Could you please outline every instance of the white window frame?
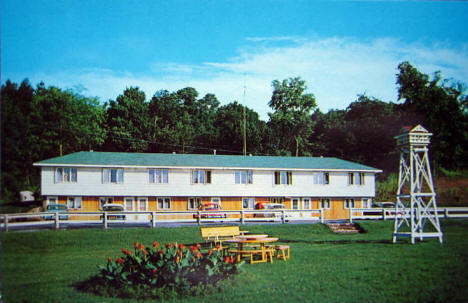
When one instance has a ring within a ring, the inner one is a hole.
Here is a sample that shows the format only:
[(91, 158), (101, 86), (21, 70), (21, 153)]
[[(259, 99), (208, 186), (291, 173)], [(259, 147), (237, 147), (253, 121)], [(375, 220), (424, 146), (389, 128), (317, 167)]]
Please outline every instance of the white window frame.
[(292, 185), (293, 183), (293, 175), (292, 171), (287, 171), (283, 170), (281, 171), (275, 171), (273, 175), (274, 179), (273, 181), (274, 185)]
[(371, 198), (362, 198), (361, 200), (361, 204), (362, 208), (371, 208), (372, 201)]
[(169, 170), (167, 169), (150, 169), (148, 170), (149, 182), (151, 184), (168, 184), (169, 182)]
[[(47, 205), (54, 204), (59, 204), (59, 201), (58, 196), (48, 196), (47, 199)], [(55, 199), (55, 203), (51, 203), (52, 198), (54, 201)]]
[(211, 184), (212, 182), (212, 171), (210, 170), (198, 169), (194, 169), (196, 170), (192, 170), (191, 179), (191, 183), (194, 184)]
[[(291, 209), (294, 210), (300, 210), (301, 204), (300, 206), (301, 202), (301, 199), (299, 198), (291, 198)], [(295, 205), (294, 200), (295, 202), (296, 200), (296, 208)]]
[[(148, 198), (146, 197), (138, 197), (136, 200), (136, 210), (139, 211), (144, 211), (144, 212), (148, 211)], [(139, 203), (144, 202), (145, 208), (146, 209), (142, 210), (140, 208), (141, 204)]]
[[(55, 176), (55, 183), (77, 183), (78, 181), (78, 171), (76, 167), (57, 167), (54, 174)], [(66, 175), (64, 170), (68, 170), (68, 174)], [(67, 178), (64, 177), (67, 176)]]
[(234, 174), (235, 184), (243, 184), (247, 185), (249, 184), (253, 184), (253, 171), (251, 170), (243, 170), (239, 171), (235, 171)]
[[(200, 209), (200, 205), (202, 204), (202, 198), (200, 197), (189, 197), (187, 200), (187, 209), (190, 210), (196, 210)], [(191, 207), (191, 199), (193, 199), (193, 201), (194, 207)]]
[(330, 198), (323, 198), (319, 200), (319, 208), (324, 209), (331, 209), (331, 203)]
[(356, 182), (355, 183), (356, 185), (361, 186), (365, 185), (365, 173), (356, 173), (355, 180)]
[[(67, 200), (66, 201), (67, 205), (67, 209), (78, 210), (82, 209), (82, 197), (78, 196), (67, 196)], [(73, 199), (73, 201), (71, 206), (70, 208), (69, 199)], [(79, 202), (79, 203), (76, 202), (80, 201)]]
[[(124, 168), (103, 168), (102, 171), (102, 183), (105, 184), (123, 184), (124, 182)], [(115, 176), (116, 180), (115, 182), (112, 182), (112, 171), (115, 170), (116, 178)]]
[[(302, 209), (312, 209), (312, 199), (310, 198), (302, 198)], [(306, 207), (305, 202), (308, 201), (308, 207)]]
[[(99, 197), (98, 200), (99, 205), (99, 209), (102, 210), (102, 206), (105, 204), (110, 204), (114, 203), (114, 197)], [(102, 199), (104, 199), (104, 204), (102, 204)], [(111, 200), (110, 202), (108, 201)]]
[[(253, 197), (243, 197), (242, 200), (242, 208), (245, 209), (255, 209), (256, 199)], [(245, 207), (245, 204), (247, 204), (247, 207)]]
[(346, 209), (355, 208), (355, 202), (354, 198), (348, 198), (350, 199), (345, 199), (344, 202), (344, 208)]
[(355, 185), (355, 177), (354, 173), (348, 173), (348, 185), (351, 186)]
[[(133, 197), (124, 197), (123, 201), (124, 211), (135, 211), (135, 198)], [(127, 200), (131, 200), (131, 209), (127, 209)]]
[[(156, 200), (156, 206), (158, 210), (167, 210), (171, 209), (171, 198), (169, 197), (157, 197)], [(160, 200), (162, 201), (162, 206), (161, 208), (159, 204)], [(166, 204), (168, 199), (168, 208)]]
[(329, 185), (330, 183), (330, 173), (328, 172), (322, 172), (318, 173), (314, 173), (314, 184), (325, 185)]
[(219, 197), (212, 197), (211, 199), (211, 203), (216, 203), (220, 205), (220, 209), (222, 205), (221, 202), (222, 204), (222, 199)]

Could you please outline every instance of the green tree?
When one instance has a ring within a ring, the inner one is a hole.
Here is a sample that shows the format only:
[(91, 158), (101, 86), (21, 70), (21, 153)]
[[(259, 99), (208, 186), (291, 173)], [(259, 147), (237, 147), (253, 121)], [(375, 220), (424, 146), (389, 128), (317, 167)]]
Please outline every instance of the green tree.
[(436, 165), (451, 169), (467, 167), (468, 156), (466, 148), (468, 144), (468, 120), (467, 109), (468, 97), (464, 94), (465, 90), (465, 86), (460, 83), (442, 79), (440, 72), (436, 72), (432, 79), (427, 75), (420, 72), (408, 62), (402, 62), (398, 67), (400, 72), (397, 76), (397, 83), (399, 86), (399, 100), (404, 100), (401, 111), (405, 112), (405, 122), (411, 125), (421, 124), (434, 134), (432, 139), (431, 148), (431, 157), (435, 161)]
[(114, 151), (143, 152), (148, 149), (149, 130), (150, 126), (150, 120), (148, 108), (148, 104), (145, 100), (145, 93), (137, 87), (131, 87), (125, 89), (123, 93), (117, 97), (115, 101), (111, 100), (107, 108), (107, 113), (106, 126), (108, 134), (105, 146), (106, 150)]
[(236, 152), (242, 155), (243, 151), (243, 114), (245, 109), (246, 123), (246, 130), (247, 152), (255, 154), (263, 152), (264, 138), (266, 127), (266, 123), (259, 119), (259, 115), (251, 109), (240, 104), (236, 101), (220, 107), (217, 112), (215, 124), (218, 133), (217, 144), (217, 149), (224, 153), (229, 153)]
[(2, 155), (1, 168), (2, 190), (2, 198), (7, 201), (16, 200), (18, 191), (29, 188), (34, 184), (33, 175), (34, 170), (32, 166), (33, 161), (30, 148), (31, 147), (30, 136), (30, 119), (29, 115), (31, 108), (31, 104), (34, 90), (27, 80), (23, 81), (20, 86), (8, 80), (1, 88), (1, 128), (2, 132), (1, 137), (1, 149)]
[(273, 92), (269, 105), (275, 111), (269, 114), (270, 119), (269, 125), (272, 129), (274, 142), (273, 147), (278, 153), (289, 154), (294, 153), (298, 157), (300, 147), (305, 152), (308, 148), (308, 139), (312, 131), (313, 122), (311, 116), (317, 106), (314, 95), (309, 93), (305, 93), (307, 87), (305, 81), (298, 77), (286, 79), (282, 81), (275, 80), (272, 82)]

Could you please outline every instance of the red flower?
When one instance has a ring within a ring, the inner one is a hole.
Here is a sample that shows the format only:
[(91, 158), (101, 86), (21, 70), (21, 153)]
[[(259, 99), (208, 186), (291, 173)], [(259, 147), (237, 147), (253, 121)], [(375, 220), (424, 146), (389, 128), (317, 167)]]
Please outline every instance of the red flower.
[(122, 249), (122, 253), (126, 255), (131, 255), (131, 251), (130, 251), (126, 249)]
[(159, 273), (158, 272), (158, 269), (152, 269), (152, 273), (155, 274)]
[(112, 258), (111, 257), (107, 257), (108, 264), (109, 263), (113, 262), (112, 261)]
[(141, 251), (145, 250), (145, 246), (143, 244), (139, 244), (139, 248)]
[(158, 253), (162, 255), (164, 253), (163, 250), (159, 250)]
[(179, 249), (181, 250), (183, 250), (187, 247), (185, 245), (181, 244), (179, 244)]
[(172, 248), (172, 244), (170, 243), (166, 243), (165, 245), (167, 249), (168, 249)]
[(219, 244), (217, 244), (216, 247), (217, 250), (220, 250), (221, 249), (221, 245)]
[(198, 250), (197, 246), (190, 246), (190, 250), (193, 254), (194, 252), (194, 251)]
[(211, 248), (208, 253), (209, 256), (211, 256), (213, 252), (213, 251)]
[(157, 248), (161, 245), (156, 241), (153, 242), (153, 247), (156, 248)]
[(148, 253), (146, 249), (143, 249), (142, 251), (144, 255), (147, 255)]
[(139, 244), (140, 245), (138, 242), (134, 242), (134, 247), (135, 249), (139, 248)]
[(228, 256), (227, 255), (224, 259), (224, 263), (230, 263), (231, 262), (231, 258)]
[(117, 258), (116, 261), (118, 264), (122, 265), (124, 262), (125, 261), (121, 258)]
[(202, 256), (200, 252), (201, 251), (197, 251), (196, 256), (195, 254), (196, 258), (201, 258)]

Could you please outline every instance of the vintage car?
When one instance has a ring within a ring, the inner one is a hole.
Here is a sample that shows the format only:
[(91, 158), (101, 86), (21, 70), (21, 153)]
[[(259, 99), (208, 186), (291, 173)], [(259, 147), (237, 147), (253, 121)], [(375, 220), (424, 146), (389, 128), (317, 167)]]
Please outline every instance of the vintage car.
[[(265, 213), (258, 213), (254, 214), (254, 217), (260, 218), (264, 218), (281, 217), (282, 213), (281, 210), (285, 210), (286, 209), (284, 205), (279, 203), (259, 203), (256, 205), (256, 209), (265, 211)], [(269, 211), (279, 211), (277, 212), (267, 212)], [(286, 217), (290, 216), (286, 213)]]
[[(201, 216), (202, 219), (212, 219), (223, 218), (227, 218), (227, 217), (226, 213), (219, 212), (217, 211), (221, 211), (221, 205), (217, 203), (204, 203), (200, 205), (200, 210), (205, 212), (210, 211), (215, 211), (217, 212), (209, 213), (202, 213)], [(192, 218), (198, 219), (198, 214), (194, 214)]]
[[(122, 205), (118, 204), (104, 204), (102, 207), (102, 211), (107, 212), (123, 212), (124, 211), (124, 207)], [(110, 220), (124, 220), (126, 219), (126, 215), (124, 214), (110, 214), (108, 213), (107, 215), (107, 219)], [(101, 220), (103, 217), (103, 215), (101, 215)]]
[[(67, 212), (68, 210), (67, 205), (61, 204), (48, 204), (45, 210), (46, 213), (60, 213)], [(68, 220), (69, 218), (70, 217), (66, 214), (59, 214), (59, 220)], [(45, 220), (53, 220), (55, 217), (55, 215), (51, 215), (46, 215), (42, 218)]]

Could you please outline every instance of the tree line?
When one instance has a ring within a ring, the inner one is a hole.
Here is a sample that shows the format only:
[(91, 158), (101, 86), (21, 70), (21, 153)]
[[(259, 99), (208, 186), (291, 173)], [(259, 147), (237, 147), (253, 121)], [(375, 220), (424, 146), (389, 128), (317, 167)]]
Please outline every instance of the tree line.
[(2, 195), (4, 201), (16, 200), (18, 190), (39, 189), (39, 170), (31, 165), (37, 161), (82, 150), (133, 152), (178, 153), (196, 153), (243, 154), (243, 134), (245, 125), (247, 154), (260, 155), (316, 156), (337, 157), (383, 169), (386, 174), (398, 170), (398, 153), (393, 136), (398, 134), (403, 126), (421, 124), (434, 133), (431, 146), (431, 157), (436, 168), (463, 169), (467, 167), (468, 117), (468, 101), (464, 84), (453, 80), (443, 79), (438, 71), (431, 77), (420, 72), (408, 62), (402, 62), (398, 67), (399, 73), (395, 76), (399, 94), (397, 102), (385, 102), (364, 94), (357, 97), (346, 109), (321, 112), (317, 107), (315, 96), (307, 91), (306, 82), (299, 77), (272, 81), (273, 94), (268, 104), (272, 110), (267, 121), (263, 121), (255, 111), (236, 101), (222, 106), (214, 93), (200, 97), (196, 89), (189, 86), (173, 92), (165, 90), (157, 91), (150, 99), (137, 87), (128, 87), (114, 100), (101, 104), (97, 98), (87, 97), (72, 90), (66, 90), (40, 83), (35, 88), (26, 80), (19, 84), (7, 80), (1, 87), (2, 167)]

